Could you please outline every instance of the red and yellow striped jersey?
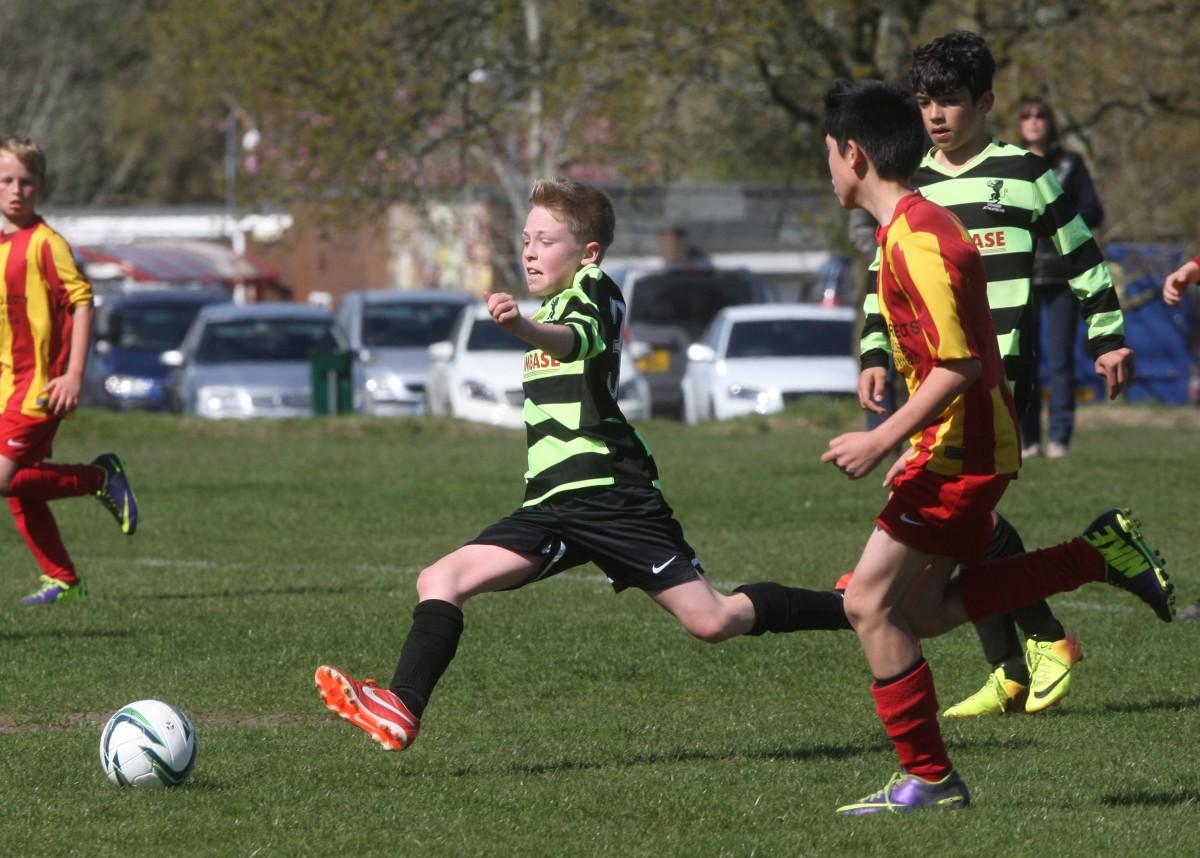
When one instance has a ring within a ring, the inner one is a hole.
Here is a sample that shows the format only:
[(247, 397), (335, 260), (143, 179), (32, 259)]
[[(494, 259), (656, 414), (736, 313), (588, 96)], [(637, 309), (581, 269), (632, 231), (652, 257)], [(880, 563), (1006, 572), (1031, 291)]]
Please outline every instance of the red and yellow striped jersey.
[(910, 392), (915, 391), (934, 367), (947, 361), (975, 358), (983, 369), (978, 379), (929, 424), (911, 437), (910, 462), (942, 475), (1012, 473), (1020, 469), (1019, 442), (1013, 401), (1008, 387), (987, 300), (987, 278), (979, 251), (959, 220), (947, 210), (914, 193), (900, 200), (891, 223), (878, 229), (877, 237), (883, 254), (878, 280), (879, 305), (887, 327), (897, 370), (903, 374)]
[(3, 272), (3, 291), (0, 295), (0, 387), (0, 411), (19, 413), (32, 418), (48, 417), (44, 391), (49, 381), (64, 372), (69, 356), (74, 306), (92, 303), (92, 287), (77, 269), (67, 242), (39, 218), (27, 227), (0, 237), (0, 268)]

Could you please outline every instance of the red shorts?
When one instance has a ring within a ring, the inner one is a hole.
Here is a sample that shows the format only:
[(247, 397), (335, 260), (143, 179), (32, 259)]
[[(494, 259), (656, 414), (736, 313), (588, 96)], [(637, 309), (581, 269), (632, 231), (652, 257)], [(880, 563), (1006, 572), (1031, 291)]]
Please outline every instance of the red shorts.
[(0, 414), (0, 456), (21, 465), (31, 465), (51, 457), (52, 443), (62, 418), (31, 418), (19, 413), (5, 412)]
[(1012, 478), (1012, 474), (944, 476), (919, 468), (904, 471), (896, 480), (887, 504), (876, 519), (877, 524), (904, 545), (930, 555), (954, 557), (961, 565), (970, 565), (983, 559), (988, 539), (993, 529), (992, 514)]

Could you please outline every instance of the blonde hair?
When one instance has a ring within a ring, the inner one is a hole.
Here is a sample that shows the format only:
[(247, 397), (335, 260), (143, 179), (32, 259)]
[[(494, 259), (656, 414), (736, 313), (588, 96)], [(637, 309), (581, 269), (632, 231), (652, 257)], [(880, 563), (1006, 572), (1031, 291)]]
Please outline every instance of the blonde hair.
[(611, 201), (605, 193), (593, 186), (580, 181), (561, 176), (554, 179), (540, 179), (535, 182), (529, 201), (532, 205), (546, 208), (565, 222), (576, 240), (583, 244), (596, 241), (600, 246), (600, 258), (613, 241), (615, 229), (615, 216)]
[(6, 152), (13, 155), (30, 173), (36, 181), (39, 190), (44, 189), (46, 177), (46, 157), (40, 146), (34, 140), (27, 138), (10, 136), (0, 139), (0, 152)]

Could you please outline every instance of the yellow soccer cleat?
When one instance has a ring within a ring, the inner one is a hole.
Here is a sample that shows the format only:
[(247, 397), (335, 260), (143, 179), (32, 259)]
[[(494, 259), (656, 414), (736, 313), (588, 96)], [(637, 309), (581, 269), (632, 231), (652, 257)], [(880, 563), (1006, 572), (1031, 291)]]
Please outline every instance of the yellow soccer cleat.
[(1000, 715), (1010, 711), (1023, 711), (1028, 688), (1021, 683), (1008, 679), (1002, 666), (994, 670), (981, 689), (962, 701), (946, 709), (943, 713), (943, 718), (966, 718), (993, 715)]
[(1031, 679), (1024, 710), (1027, 714), (1039, 712), (1059, 703), (1069, 692), (1071, 680), (1071, 668), (1083, 658), (1079, 642), (1073, 634), (1066, 632), (1064, 640), (1044, 641), (1027, 640), (1026, 657)]

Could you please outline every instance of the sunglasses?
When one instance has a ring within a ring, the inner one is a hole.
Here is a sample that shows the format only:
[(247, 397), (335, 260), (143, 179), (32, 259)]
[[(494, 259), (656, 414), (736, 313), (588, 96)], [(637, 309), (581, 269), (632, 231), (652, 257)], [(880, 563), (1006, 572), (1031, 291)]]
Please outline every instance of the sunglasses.
[(1040, 110), (1027, 110), (1019, 113), (1019, 119), (1024, 120), (1032, 118), (1047, 119), (1048, 115), (1044, 112)]

